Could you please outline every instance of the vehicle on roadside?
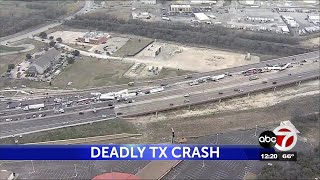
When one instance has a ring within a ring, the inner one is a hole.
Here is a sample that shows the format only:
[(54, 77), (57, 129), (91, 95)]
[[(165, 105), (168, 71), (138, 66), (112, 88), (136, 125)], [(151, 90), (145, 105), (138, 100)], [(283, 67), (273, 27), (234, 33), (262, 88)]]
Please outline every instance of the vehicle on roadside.
[(188, 93), (183, 96), (185, 97), (189, 97), (190, 95), (190, 93)]
[(251, 76), (249, 79), (249, 81), (256, 80), (260, 78), (257, 76)]

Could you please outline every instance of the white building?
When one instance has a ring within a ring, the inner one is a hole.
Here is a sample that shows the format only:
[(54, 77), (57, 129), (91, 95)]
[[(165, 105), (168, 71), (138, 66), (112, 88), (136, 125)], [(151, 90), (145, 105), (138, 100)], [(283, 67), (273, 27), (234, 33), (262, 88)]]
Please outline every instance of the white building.
[(201, 4), (210, 5), (214, 5), (218, 2), (215, 0), (191, 0), (191, 4)]
[(254, 0), (242, 0), (241, 2), (244, 4), (250, 5), (254, 5), (255, 4)]
[(196, 19), (200, 22), (210, 22), (210, 19), (206, 14), (202, 13), (194, 13)]
[(170, 5), (170, 11), (173, 12), (181, 12), (179, 13), (188, 12), (186, 13), (192, 12), (191, 6), (189, 5)]
[(147, 47), (145, 52), (144, 55), (146, 56), (153, 57), (153, 58), (157, 56), (161, 51), (162, 50), (162, 46), (160, 45), (155, 45), (153, 44)]
[(281, 28), (282, 33), (286, 34), (290, 33), (290, 31), (288, 27), (286, 26), (279, 26), (279, 28)]

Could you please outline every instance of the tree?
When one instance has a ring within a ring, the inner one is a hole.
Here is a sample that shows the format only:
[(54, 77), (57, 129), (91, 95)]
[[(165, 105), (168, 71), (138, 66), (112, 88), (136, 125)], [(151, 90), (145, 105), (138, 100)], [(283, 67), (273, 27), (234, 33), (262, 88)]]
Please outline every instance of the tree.
[(8, 64), (8, 70), (11, 70), (15, 68), (15, 64)]
[(47, 38), (47, 33), (45, 32), (41, 32), (39, 35), (39, 37), (43, 38), (43, 39)]
[(33, 58), (32, 57), (31, 54), (27, 53), (29, 54), (26, 54), (26, 58), (29, 59)]
[(57, 42), (62, 43), (62, 38), (60, 37), (59, 36), (56, 40)]
[(50, 40), (49, 47), (54, 47), (54, 46), (56, 43), (57, 42), (51, 41)]
[(77, 50), (74, 50), (73, 53), (74, 56), (79, 56), (80, 54), (81, 53)]
[(52, 36), (50, 36), (49, 39), (52, 40), (55, 38)]
[(73, 64), (75, 60), (73, 60), (75, 59), (71, 57), (67, 57), (67, 61), (69, 64)]

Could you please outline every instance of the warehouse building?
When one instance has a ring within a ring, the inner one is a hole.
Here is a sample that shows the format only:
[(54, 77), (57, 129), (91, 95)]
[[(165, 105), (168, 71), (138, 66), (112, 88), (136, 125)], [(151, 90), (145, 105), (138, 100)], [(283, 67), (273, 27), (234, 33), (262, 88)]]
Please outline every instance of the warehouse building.
[(162, 48), (162, 46), (160, 45), (155, 45), (153, 44), (149, 46), (145, 49), (148, 51), (145, 51), (144, 55), (147, 56), (151, 57), (155, 57), (161, 52)]
[(218, 2), (217, 1), (213, 0), (191, 0), (191, 4), (195, 4), (208, 5), (214, 5)]
[(189, 13), (192, 12), (191, 6), (189, 5), (170, 5), (170, 11), (173, 12), (185, 13)]
[(94, 44), (102, 44), (106, 43), (107, 39), (111, 36), (106, 33), (100, 32), (89, 32), (85, 33), (83, 37), (76, 38), (78, 42)]
[(198, 20), (200, 22), (211, 22), (210, 19), (206, 14), (202, 13), (194, 13), (196, 20)]
[(45, 54), (34, 60), (31, 64), (28, 69), (28, 73), (31, 74), (35, 75), (39, 74), (43, 74), (47, 71), (49, 70), (60, 61), (61, 54), (59, 51), (55, 49), (48, 50), (50, 51), (45, 52)]

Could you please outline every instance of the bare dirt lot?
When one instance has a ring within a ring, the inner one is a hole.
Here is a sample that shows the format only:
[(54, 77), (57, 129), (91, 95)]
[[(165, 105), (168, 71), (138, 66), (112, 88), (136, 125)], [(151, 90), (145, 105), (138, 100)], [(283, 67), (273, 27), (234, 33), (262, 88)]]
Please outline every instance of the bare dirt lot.
[[(76, 59), (75, 63), (66, 68), (53, 82), (52, 85), (62, 88), (67, 88), (65, 87), (74, 88), (87, 88), (100, 86), (104, 86), (118, 84), (124, 84), (130, 82), (130, 79), (122, 76), (134, 63), (125, 63), (118, 61), (98, 60), (94, 58), (84, 57), (82, 59)], [(67, 86), (67, 82), (73, 82), (71, 86)]]
[(259, 57), (251, 55), (251, 60), (245, 60), (246, 54), (235, 53), (226, 51), (204, 48), (199, 48), (174, 44), (164, 43), (157, 43), (159, 42), (151, 44), (155, 46), (159, 45), (162, 47), (159, 55), (154, 58), (149, 56), (149, 57), (145, 55), (148, 50), (148, 47), (141, 52), (135, 57), (141, 59), (141, 62), (152, 65), (185, 70), (191, 71), (204, 72), (221, 69), (248, 64), (255, 63), (259, 62)]

